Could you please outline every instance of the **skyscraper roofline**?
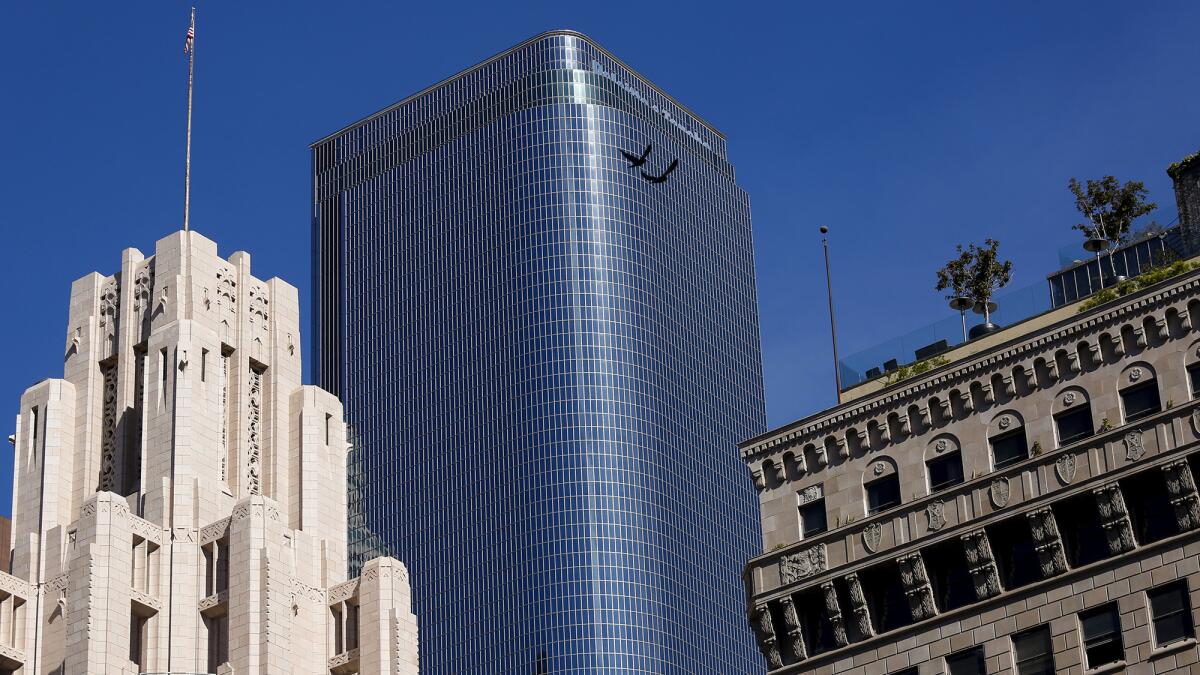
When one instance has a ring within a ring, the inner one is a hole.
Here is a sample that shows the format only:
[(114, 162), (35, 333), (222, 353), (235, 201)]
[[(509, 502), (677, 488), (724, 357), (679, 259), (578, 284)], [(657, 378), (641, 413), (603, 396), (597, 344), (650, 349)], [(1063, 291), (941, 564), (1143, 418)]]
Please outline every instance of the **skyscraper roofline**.
[(725, 135), (685, 105), (659, 87), (649, 79), (591, 38), (583, 33), (568, 29), (554, 29), (536, 35), (498, 54), (454, 74), (379, 110), (366, 117), (351, 123), (311, 143), (310, 148), (315, 147), (379, 117), (399, 107), (476, 71), (496, 61), (500, 60), (529, 45), (553, 36), (569, 36), (582, 39), (629, 72), (644, 82), (656, 92), (672, 102), (712, 133), (725, 140)]

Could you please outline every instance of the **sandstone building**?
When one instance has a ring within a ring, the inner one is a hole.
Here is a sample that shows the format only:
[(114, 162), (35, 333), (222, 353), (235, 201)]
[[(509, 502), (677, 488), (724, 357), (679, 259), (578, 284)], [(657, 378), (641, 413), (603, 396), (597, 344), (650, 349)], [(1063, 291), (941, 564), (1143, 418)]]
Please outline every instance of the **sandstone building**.
[(43, 380), (24, 393), (16, 423), (11, 574), (0, 572), (0, 673), (72, 675), (83, 673), (417, 673), (417, 632), (405, 566), (390, 557), (369, 561), (358, 578), (347, 580), (346, 525), (346, 438), (340, 401), (320, 388), (302, 385), (297, 289), (277, 279), (263, 281), (251, 276), (249, 255), (240, 252), (223, 261), (214, 243), (194, 232), (177, 232), (159, 241), (152, 258), (126, 249), (118, 273), (89, 275), (73, 283), (65, 344), (63, 378)]
[(1195, 626), (1200, 617), (1200, 507), (1196, 479), (1200, 466), (1200, 271), (1192, 271), (1083, 312), (1075, 302), (950, 350), (945, 366), (897, 382), (882, 378), (848, 390), (840, 405), (745, 442), (740, 449), (759, 490), (765, 551), (745, 569), (751, 622), (770, 672), (860, 675), (1158, 673), (1200, 672)]

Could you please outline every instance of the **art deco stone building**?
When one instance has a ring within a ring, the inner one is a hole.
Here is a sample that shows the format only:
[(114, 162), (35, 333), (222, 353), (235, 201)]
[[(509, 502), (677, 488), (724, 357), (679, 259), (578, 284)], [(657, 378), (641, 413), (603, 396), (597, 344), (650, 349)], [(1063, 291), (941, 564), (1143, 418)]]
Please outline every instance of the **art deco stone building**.
[(849, 392), (841, 405), (752, 439), (741, 450), (759, 488), (765, 553), (752, 559), (746, 570), (752, 626), (771, 672), (868, 675), (952, 673), (1187, 673), (1200, 671), (1194, 624), (1200, 619), (1200, 510), (1196, 482), (1200, 460), (1200, 274), (1195, 270), (1082, 313), (1074, 303), (958, 347), (943, 367), (890, 385), (876, 380)]
[(43, 380), (25, 392), (17, 419), (11, 574), (0, 574), (0, 673), (73, 675), (84, 673), (417, 673), (417, 632), (405, 566), (390, 557), (367, 562), (360, 578), (347, 580), (345, 434), (340, 401), (318, 387), (302, 386), (297, 290), (279, 279), (264, 281), (252, 277), (247, 253), (219, 259), (215, 244), (196, 233), (177, 232), (159, 241), (153, 257), (126, 249), (117, 274), (91, 274), (73, 283), (64, 354), (64, 378)]

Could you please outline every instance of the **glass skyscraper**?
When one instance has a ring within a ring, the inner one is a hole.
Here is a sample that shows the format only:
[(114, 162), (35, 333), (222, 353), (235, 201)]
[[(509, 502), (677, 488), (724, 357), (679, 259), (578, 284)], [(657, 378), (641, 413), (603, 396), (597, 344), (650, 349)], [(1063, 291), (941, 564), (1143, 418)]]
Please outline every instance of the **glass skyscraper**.
[(352, 552), (360, 562), (382, 548), (409, 564), (420, 627), (422, 673), (486, 673), (761, 673), (763, 667), (745, 617), (744, 562), (761, 550), (756, 493), (734, 445), (765, 430), (765, 422), (749, 205), (726, 156), (723, 136), (584, 35), (557, 31), (540, 35), (313, 144), (314, 312), (318, 382), (342, 397), (352, 430), (351, 474)]

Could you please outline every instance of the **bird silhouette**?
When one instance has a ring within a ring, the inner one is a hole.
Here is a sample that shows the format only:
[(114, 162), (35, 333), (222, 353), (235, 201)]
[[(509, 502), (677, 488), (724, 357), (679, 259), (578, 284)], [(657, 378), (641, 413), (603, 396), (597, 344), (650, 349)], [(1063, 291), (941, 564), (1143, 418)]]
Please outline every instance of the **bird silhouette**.
[(652, 145), (648, 145), (640, 156), (637, 156), (623, 150), (621, 152), (630, 164), (630, 168), (636, 168), (645, 164), (652, 149)]
[(655, 176), (647, 173), (643, 170), (641, 173), (642, 177), (651, 183), (657, 184), (665, 182), (669, 176), (678, 166), (680, 160), (674, 159), (662, 174)]

